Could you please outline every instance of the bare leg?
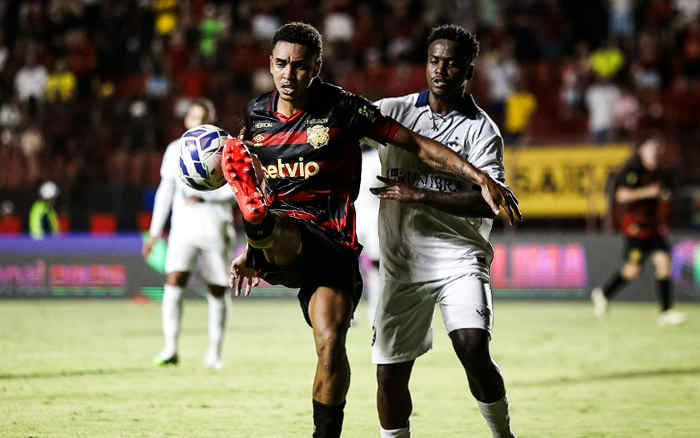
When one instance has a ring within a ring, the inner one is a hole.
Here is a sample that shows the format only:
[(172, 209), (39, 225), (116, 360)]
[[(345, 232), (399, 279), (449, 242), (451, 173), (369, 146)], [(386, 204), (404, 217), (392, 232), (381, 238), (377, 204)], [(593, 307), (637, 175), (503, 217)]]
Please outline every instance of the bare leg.
[(455, 351), (466, 372), (471, 392), (477, 400), (488, 403), (501, 399), (505, 394), (504, 383), (499, 368), (491, 358), (489, 350), (489, 336), (486, 330), (469, 328), (455, 330), (449, 333)]
[(413, 366), (415, 361), (392, 364), (383, 364), (377, 365), (377, 407), (380, 423), (383, 429), (397, 429), (407, 427), (410, 415), (412, 411), (412, 403), (410, 391), (408, 386)]
[(500, 370), (491, 357), (489, 350), (489, 336), (487, 330), (472, 328), (454, 330), (449, 334), (456, 352), (466, 372), (471, 392), (477, 400), (480, 410), (492, 432), (494, 438), (516, 438), (510, 427), (509, 407), (502, 376)]
[(345, 292), (328, 287), (319, 287), (312, 296), (308, 308), (309, 317), (312, 326), (317, 355), (317, 364), (312, 391), (313, 399), (314, 438), (336, 438), (340, 437), (343, 421), (345, 400), (350, 382), (350, 369), (345, 346), (347, 332), (352, 314), (353, 305), (352, 300)]
[(345, 396), (349, 387), (350, 377), (350, 369), (345, 346), (346, 337), (353, 306), (351, 298), (345, 293), (326, 287), (319, 287), (312, 296), (309, 305), (309, 315), (312, 326), (317, 355), (317, 368), (313, 388), (313, 396), (315, 400), (328, 405), (336, 405), (345, 401)]

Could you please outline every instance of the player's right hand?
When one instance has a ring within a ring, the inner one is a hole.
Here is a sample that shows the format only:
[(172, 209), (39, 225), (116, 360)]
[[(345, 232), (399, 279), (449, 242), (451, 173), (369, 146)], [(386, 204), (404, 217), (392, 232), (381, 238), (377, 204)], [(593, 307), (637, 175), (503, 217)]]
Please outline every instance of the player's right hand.
[(144, 258), (146, 258), (151, 254), (153, 247), (158, 239), (158, 237), (156, 236), (150, 236), (143, 244), (142, 249), (142, 253)]
[(489, 174), (483, 173), (483, 177), (479, 185), (481, 193), (485, 201), (488, 203), (495, 215), (498, 215), (500, 211), (499, 207), (505, 211), (507, 223), (511, 225), (522, 220), (522, 215), (519, 209), (517, 198), (511, 189), (505, 184), (492, 178)]
[(247, 245), (239, 256), (234, 259), (231, 266), (229, 285), (233, 290), (235, 296), (240, 296), (244, 286), (244, 279), (246, 284), (244, 294), (244, 296), (249, 296), (253, 287), (257, 286), (259, 283), (259, 279), (256, 275), (256, 271), (253, 269), (245, 266), (247, 258)]

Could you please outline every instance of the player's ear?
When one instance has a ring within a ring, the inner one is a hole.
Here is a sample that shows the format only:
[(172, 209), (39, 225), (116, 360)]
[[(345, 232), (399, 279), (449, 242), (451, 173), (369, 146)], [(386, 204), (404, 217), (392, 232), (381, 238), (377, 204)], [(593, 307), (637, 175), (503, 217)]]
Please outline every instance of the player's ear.
[(273, 65), (273, 56), (271, 55), (269, 55), (269, 70), (272, 75)]
[(473, 76), (474, 70), (474, 66), (475, 65), (471, 64), (467, 66), (466, 77), (467, 80), (471, 80)]
[(321, 68), (321, 66), (322, 64), (320, 59), (319, 59), (315, 62), (313, 70), (313, 77), (315, 77), (319, 75)]

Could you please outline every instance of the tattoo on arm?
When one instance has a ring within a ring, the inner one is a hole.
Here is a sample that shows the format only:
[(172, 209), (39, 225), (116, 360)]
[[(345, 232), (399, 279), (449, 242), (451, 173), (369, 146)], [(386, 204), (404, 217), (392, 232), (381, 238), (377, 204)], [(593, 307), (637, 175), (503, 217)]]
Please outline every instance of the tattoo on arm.
[(415, 133), (401, 126), (391, 142), (410, 152), (414, 153), (424, 162), (432, 168), (451, 175), (477, 183), (481, 183), (482, 176), (480, 171), (464, 160), (460, 156), (450, 149), (440, 143), (428, 138)]
[(489, 205), (484, 200), (479, 191), (468, 191), (449, 193), (425, 190), (422, 190), (423, 194), (422, 203), (450, 214), (466, 217), (479, 218), (491, 218), (495, 217), (493, 212)]

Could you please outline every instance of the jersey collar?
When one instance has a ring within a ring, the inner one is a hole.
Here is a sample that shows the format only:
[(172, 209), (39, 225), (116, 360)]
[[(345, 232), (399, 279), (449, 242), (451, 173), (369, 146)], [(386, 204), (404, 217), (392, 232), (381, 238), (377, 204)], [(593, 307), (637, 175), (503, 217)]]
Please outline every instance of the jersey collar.
[[(475, 119), (478, 112), (478, 108), (472, 95), (467, 93), (460, 102), (458, 106), (455, 110), (459, 111), (471, 119)], [(418, 108), (428, 106), (429, 102), (428, 98), (429, 94), (429, 90), (424, 90), (419, 93), (414, 106)]]

